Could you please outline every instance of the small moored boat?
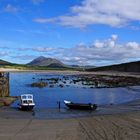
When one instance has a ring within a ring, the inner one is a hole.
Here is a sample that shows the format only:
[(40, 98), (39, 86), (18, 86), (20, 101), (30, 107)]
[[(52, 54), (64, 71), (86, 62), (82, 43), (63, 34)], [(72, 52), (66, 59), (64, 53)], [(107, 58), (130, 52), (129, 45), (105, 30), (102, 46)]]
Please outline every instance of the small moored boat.
[(24, 94), (20, 96), (20, 103), (17, 105), (19, 105), (19, 109), (24, 110), (32, 110), (34, 108), (35, 104), (33, 100), (33, 95), (31, 94)]
[(92, 103), (87, 104), (83, 103), (72, 103), (74, 102), (64, 100), (65, 105), (71, 109), (84, 110), (96, 110), (97, 106), (96, 104), (90, 104)]

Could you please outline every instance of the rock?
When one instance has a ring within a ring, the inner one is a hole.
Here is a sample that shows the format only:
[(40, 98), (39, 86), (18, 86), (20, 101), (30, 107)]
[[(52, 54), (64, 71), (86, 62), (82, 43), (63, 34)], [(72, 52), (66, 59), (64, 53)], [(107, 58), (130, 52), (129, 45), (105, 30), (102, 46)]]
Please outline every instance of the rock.
[(60, 84), (59, 87), (63, 88), (65, 86), (62, 84)]
[(51, 85), (48, 87), (52, 88), (55, 86), (53, 85)]
[(30, 85), (32, 87), (37, 87), (42, 88), (48, 86), (48, 83), (46, 82), (35, 82)]

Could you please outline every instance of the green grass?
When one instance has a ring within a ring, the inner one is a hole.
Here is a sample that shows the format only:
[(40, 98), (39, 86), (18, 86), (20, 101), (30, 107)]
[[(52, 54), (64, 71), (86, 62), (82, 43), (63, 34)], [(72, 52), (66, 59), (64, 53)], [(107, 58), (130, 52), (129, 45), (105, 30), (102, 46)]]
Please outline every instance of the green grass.
[(5, 68), (9, 69), (7, 68), (12, 69), (26, 70), (59, 70), (66, 71), (71, 70), (72, 71), (79, 70), (79, 71), (82, 69), (76, 68), (67, 68), (69, 67), (63, 68), (50, 68), (46, 66), (32, 66), (17, 64), (13, 64), (11, 65), (1, 65), (0, 68)]
[(16, 100), (18, 99), (15, 97), (0, 97), (0, 107), (5, 106), (5, 105), (8, 106)]

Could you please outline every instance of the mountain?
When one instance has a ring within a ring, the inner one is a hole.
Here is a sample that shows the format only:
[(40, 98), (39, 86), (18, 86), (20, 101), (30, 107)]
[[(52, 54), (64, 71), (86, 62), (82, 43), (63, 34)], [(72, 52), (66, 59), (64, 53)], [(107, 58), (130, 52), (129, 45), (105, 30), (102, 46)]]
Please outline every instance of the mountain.
[(60, 61), (56, 59), (52, 58), (47, 58), (43, 56), (41, 56), (33, 60), (29, 63), (26, 65), (33, 66), (46, 66), (52, 68), (61, 68), (68, 67)]
[(0, 59), (0, 65), (11, 65), (12, 63), (5, 61)]
[(140, 72), (140, 61), (137, 61), (133, 62), (125, 63), (113, 65), (100, 67), (96, 68), (88, 69), (88, 71), (114, 71), (129, 72)]

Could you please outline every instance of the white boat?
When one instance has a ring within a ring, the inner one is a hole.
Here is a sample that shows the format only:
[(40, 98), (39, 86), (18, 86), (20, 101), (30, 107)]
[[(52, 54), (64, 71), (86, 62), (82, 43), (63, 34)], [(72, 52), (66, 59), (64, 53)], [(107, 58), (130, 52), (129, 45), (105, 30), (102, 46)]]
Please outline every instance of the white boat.
[(35, 104), (33, 100), (33, 95), (31, 94), (24, 94), (20, 96), (20, 103), (17, 105), (19, 105), (19, 109), (24, 110), (32, 110), (34, 108)]

